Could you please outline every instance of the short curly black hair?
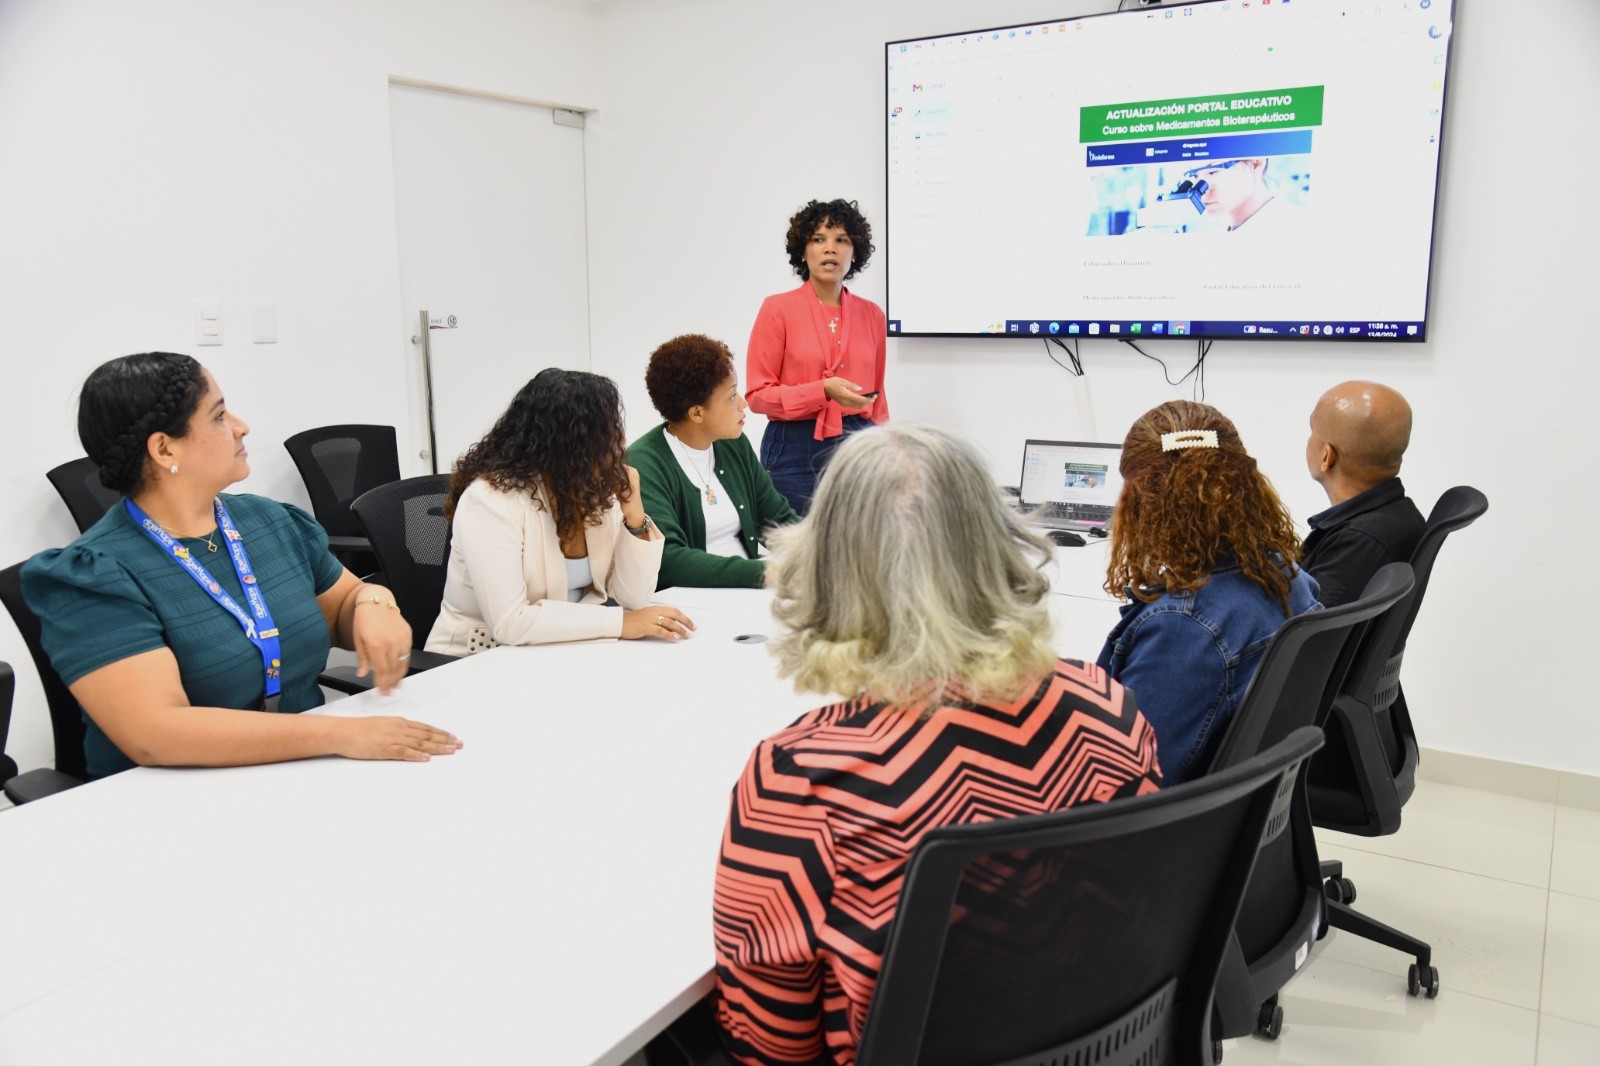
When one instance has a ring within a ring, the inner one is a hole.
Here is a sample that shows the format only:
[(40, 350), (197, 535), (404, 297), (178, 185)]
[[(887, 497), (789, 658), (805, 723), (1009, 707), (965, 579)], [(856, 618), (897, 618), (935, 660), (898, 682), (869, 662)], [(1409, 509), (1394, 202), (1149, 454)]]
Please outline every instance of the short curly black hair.
[(804, 260), (805, 248), (816, 230), (826, 224), (844, 228), (853, 246), (851, 267), (845, 275), (845, 280), (852, 278), (866, 266), (875, 248), (871, 238), (871, 226), (859, 209), (858, 202), (836, 199), (826, 202), (811, 200), (790, 218), (786, 239), (786, 248), (790, 263), (797, 275), (803, 279), (809, 279), (809, 271)]
[(453, 468), (445, 515), (453, 520), (455, 508), (465, 490), (478, 478), (500, 491), (536, 495), (543, 490), (543, 501), (563, 540), (577, 537), (585, 526), (598, 526), (614, 500), (627, 501), (631, 491), (625, 455), (624, 414), (618, 390), (609, 378), (586, 372), (547, 367), (522, 387), (490, 431), (462, 455)]
[(687, 334), (673, 338), (659, 346), (651, 355), (645, 377), (647, 390), (653, 404), (667, 423), (676, 423), (687, 417), (690, 408), (708, 403), (717, 388), (736, 374), (731, 350), (722, 342), (701, 334)]
[(101, 365), (90, 374), (81, 389), (77, 422), (78, 436), (87, 456), (97, 464), (99, 480), (107, 488), (130, 496), (144, 488), (148, 438), (159, 431), (173, 438), (184, 438), (206, 387), (202, 365), (190, 356), (164, 352), (148, 352), (116, 358)]

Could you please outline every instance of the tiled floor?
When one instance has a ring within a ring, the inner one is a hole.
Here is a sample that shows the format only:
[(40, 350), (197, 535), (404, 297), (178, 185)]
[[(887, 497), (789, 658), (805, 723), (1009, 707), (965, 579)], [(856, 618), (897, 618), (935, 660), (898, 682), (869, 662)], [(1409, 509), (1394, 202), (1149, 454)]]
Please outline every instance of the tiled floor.
[(1406, 809), (1401, 832), (1378, 840), (1319, 833), (1322, 858), (1340, 858), (1359, 892), (1355, 908), (1430, 941), (1443, 986), (1438, 1000), (1412, 999), (1405, 993), (1406, 956), (1332, 930), (1281, 997), (1286, 1022), (1277, 1042), (1249, 1038), (1226, 1043), (1225, 1063), (1361, 1064), (1367, 1066), (1428, 1063), (1560, 1066), (1600, 1063), (1600, 813), (1423, 781)]

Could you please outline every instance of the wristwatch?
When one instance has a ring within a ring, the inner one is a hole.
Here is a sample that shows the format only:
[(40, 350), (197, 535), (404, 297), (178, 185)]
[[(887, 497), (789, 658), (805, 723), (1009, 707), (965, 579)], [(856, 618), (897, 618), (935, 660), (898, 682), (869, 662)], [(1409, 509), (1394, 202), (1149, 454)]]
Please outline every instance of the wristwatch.
[(628, 524), (626, 518), (624, 518), (624, 528), (631, 534), (637, 536), (647, 534), (651, 527), (652, 523), (648, 514), (646, 514), (644, 522), (641, 526), (635, 527)]

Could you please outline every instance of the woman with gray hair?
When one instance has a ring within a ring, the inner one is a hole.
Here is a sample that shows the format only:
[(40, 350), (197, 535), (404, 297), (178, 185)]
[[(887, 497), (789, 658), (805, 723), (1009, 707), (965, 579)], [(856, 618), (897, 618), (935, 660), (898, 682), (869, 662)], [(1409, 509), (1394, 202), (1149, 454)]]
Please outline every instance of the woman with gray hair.
[(1038, 569), (1050, 547), (1004, 506), (977, 451), (955, 435), (927, 426), (893, 425), (852, 436), (838, 448), (804, 522), (773, 533), (768, 582), (775, 595), (774, 614), (789, 630), (773, 645), (781, 670), (802, 690), (843, 695), (758, 745), (735, 788), (717, 874), (714, 907), (718, 989), (713, 1005), (729, 1051), (741, 1062), (851, 1062), (867, 1015), (906, 861), (923, 833), (937, 826), (1038, 813), (1155, 790), (1159, 773), (1154, 734), (1128, 693), (1096, 666), (1057, 658), (1051, 647), (1047, 581)]

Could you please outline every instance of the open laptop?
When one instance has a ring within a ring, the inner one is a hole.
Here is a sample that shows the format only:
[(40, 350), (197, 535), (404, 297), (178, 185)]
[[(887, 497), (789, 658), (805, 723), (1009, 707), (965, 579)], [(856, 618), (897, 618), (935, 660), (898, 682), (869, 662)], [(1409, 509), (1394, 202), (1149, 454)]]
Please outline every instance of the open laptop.
[(1113, 508), (1121, 490), (1120, 444), (1030, 440), (1025, 445), (1019, 497), (1022, 510), (1033, 512), (1034, 519), (1041, 527), (1082, 531), (1108, 528)]

